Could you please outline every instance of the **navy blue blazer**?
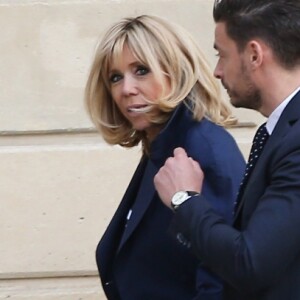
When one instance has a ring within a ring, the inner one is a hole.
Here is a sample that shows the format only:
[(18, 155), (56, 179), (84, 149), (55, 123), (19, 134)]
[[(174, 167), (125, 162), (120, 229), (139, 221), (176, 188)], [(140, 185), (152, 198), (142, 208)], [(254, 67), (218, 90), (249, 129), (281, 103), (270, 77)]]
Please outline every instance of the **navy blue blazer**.
[(268, 141), (249, 179), (239, 206), (234, 223), (234, 227), (227, 226), (219, 216), (214, 213), (205, 197), (193, 197), (179, 208), (174, 221), (177, 229), (190, 241), (195, 252), (201, 260), (208, 265), (227, 282), (225, 286), (225, 300), (300, 300), (300, 91), (285, 108)]
[[(233, 205), (245, 167), (245, 162), (232, 136), (221, 127), (205, 119), (199, 122), (193, 120), (190, 110), (183, 104), (177, 108), (166, 126), (152, 143), (149, 157), (143, 156), (120, 204), (97, 248), (96, 259), (104, 291), (109, 300), (186, 300), (190, 299), (213, 300), (222, 300), (222, 282), (196, 259), (180, 235), (175, 239), (169, 231), (170, 223), (173, 215), (172, 211), (165, 207), (160, 200), (154, 187), (153, 178), (165, 161), (173, 152), (174, 148), (179, 147), (185, 148), (189, 156), (201, 163), (206, 175), (203, 189), (203, 193), (217, 213), (222, 215), (227, 222), (232, 222), (232, 213)], [(128, 214), (132, 210), (130, 218)]]

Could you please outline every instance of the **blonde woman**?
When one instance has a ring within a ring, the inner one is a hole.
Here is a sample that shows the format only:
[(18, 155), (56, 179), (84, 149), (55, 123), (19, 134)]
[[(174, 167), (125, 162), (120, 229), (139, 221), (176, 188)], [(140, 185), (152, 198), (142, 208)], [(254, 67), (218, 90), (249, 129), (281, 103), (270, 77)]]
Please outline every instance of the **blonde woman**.
[(227, 222), (231, 222), (234, 201), (245, 166), (244, 160), (234, 140), (223, 127), (234, 123), (229, 107), (222, 101), (219, 90), (206, 61), (195, 41), (184, 29), (158, 17), (143, 15), (135, 18), (126, 18), (114, 24), (107, 32), (99, 44), (86, 86), (86, 105), (92, 120), (103, 136), (107, 143), (127, 147), (142, 146), (142, 155), (141, 160), (120, 204), (97, 248), (96, 257), (99, 272), (104, 290), (109, 300), (175, 300), (199, 299), (203, 300), (222, 299), (222, 282), (194, 257), (190, 252), (189, 246), (180, 234), (175, 239), (168, 230), (173, 213), (166, 208), (159, 199), (154, 187), (153, 178), (157, 172), (176, 147), (183, 147), (192, 158), (200, 163), (206, 174), (203, 192), (214, 208)]

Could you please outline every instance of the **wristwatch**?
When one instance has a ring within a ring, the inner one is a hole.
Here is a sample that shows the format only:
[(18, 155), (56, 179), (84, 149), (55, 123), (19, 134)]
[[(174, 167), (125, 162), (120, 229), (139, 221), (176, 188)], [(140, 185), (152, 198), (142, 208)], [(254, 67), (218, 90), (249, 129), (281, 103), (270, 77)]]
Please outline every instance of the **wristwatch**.
[(180, 205), (186, 201), (193, 196), (199, 195), (199, 193), (198, 192), (190, 191), (177, 191), (173, 196), (171, 200), (171, 205), (174, 211), (176, 211)]

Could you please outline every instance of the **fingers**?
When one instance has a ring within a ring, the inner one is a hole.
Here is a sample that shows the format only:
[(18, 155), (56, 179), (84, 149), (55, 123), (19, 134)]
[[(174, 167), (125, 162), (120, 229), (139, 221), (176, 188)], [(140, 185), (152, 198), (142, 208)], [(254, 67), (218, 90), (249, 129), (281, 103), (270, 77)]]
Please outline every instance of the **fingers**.
[(190, 157), (189, 156), (190, 161), (191, 161), (194, 168), (195, 169), (201, 169), (201, 168), (198, 162), (194, 160)]
[(171, 156), (166, 159), (165, 164), (167, 166), (169, 166), (176, 162), (176, 161), (184, 159), (188, 159), (187, 153), (186, 152), (183, 148), (179, 147), (177, 148), (175, 148), (173, 152), (174, 154), (174, 156)]
[(188, 156), (185, 150), (186, 149), (184, 149), (180, 147), (174, 149), (174, 157), (175, 159), (179, 157), (182, 159), (186, 158), (192, 163), (193, 167), (199, 168), (199, 166), (198, 162), (193, 159), (194, 158), (188, 157)]
[(185, 156), (187, 156), (187, 154), (185, 150), (183, 148), (179, 147), (177, 148), (175, 148), (174, 151), (174, 157), (182, 155)]
[(174, 151), (174, 156), (167, 158), (164, 165), (160, 169), (154, 177), (154, 184), (159, 195), (165, 205), (170, 206), (171, 197), (178, 191), (183, 190), (187, 190), (200, 192), (202, 188), (202, 184), (204, 177), (204, 175), (198, 162), (189, 157), (186, 152), (183, 148), (176, 148)]

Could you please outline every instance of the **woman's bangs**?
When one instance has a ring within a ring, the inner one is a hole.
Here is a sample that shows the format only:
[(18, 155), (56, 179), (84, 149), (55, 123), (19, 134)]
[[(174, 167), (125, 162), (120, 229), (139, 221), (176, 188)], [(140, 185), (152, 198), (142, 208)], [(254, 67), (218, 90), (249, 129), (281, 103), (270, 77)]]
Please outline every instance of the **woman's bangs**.
[(127, 40), (127, 44), (129, 48), (132, 52), (136, 59), (143, 64), (145, 64), (148, 68), (149, 66), (149, 62), (147, 58), (148, 55), (147, 54), (145, 49), (148, 47), (142, 46), (144, 43), (138, 39), (136, 35), (130, 35)]
[(123, 37), (119, 39), (115, 42), (115, 43), (109, 56), (109, 63), (110, 67), (113, 63), (119, 64), (122, 60), (122, 57), (124, 46), (126, 42), (124, 37)]

